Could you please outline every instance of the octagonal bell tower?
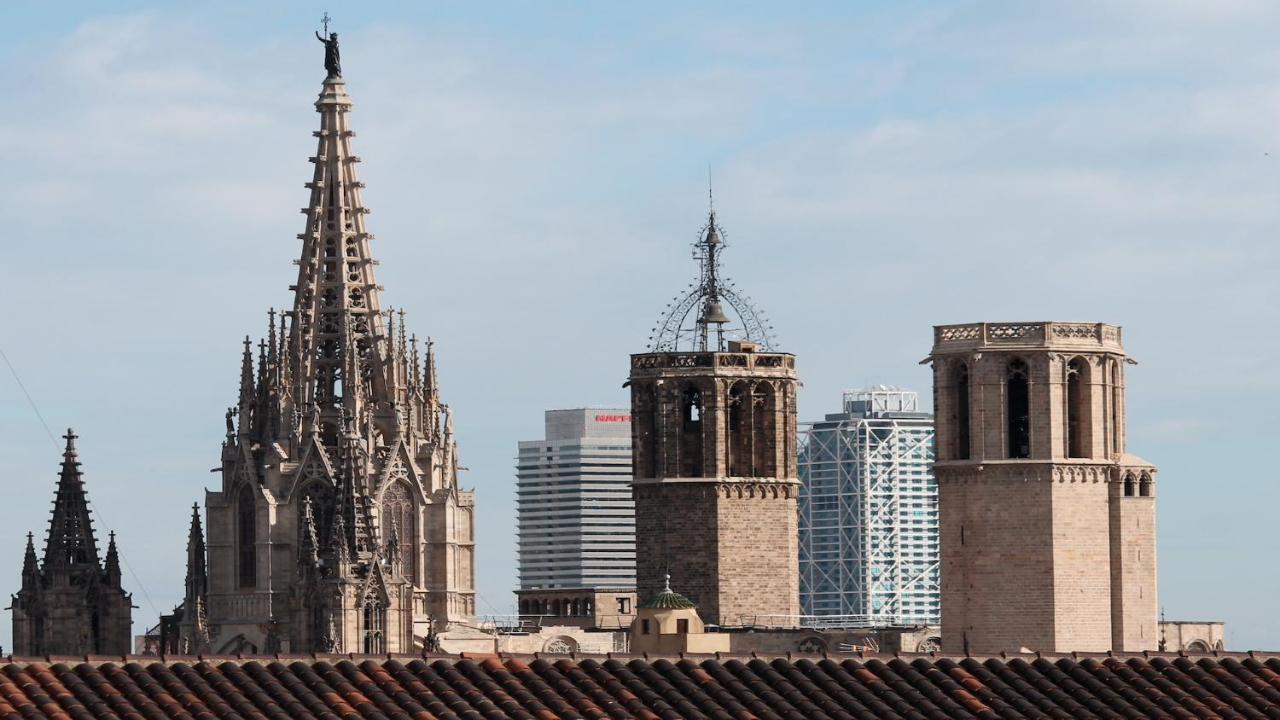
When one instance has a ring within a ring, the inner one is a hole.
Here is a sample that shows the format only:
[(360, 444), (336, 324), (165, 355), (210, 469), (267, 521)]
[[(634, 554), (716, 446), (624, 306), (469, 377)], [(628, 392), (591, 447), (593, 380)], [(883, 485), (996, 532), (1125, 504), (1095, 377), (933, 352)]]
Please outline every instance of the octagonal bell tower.
[(631, 355), (630, 386), (632, 395), (634, 491), (636, 514), (638, 596), (642, 601), (661, 593), (668, 577), (697, 604), (706, 623), (726, 626), (795, 624), (799, 611), (798, 575), (795, 356), (772, 350), (767, 323), (749, 301), (720, 276), (719, 255), (725, 244), (713, 209), (695, 247), (702, 275), (693, 288), (675, 301), (655, 332), (649, 352)]
[(943, 643), (947, 652), (989, 653), (1027, 649), (1050, 652), (1142, 651), (1158, 648), (1155, 540), (1155, 467), (1126, 451), (1125, 370), (1131, 362), (1122, 347), (1120, 327), (1098, 323), (1020, 322), (936, 326), (931, 357), (934, 375), (940, 527)]

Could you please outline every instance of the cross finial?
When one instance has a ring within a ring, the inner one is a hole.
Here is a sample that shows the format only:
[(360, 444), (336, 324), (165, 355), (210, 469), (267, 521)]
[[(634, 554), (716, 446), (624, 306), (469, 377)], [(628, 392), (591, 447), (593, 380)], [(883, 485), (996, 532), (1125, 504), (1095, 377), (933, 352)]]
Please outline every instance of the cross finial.
[(325, 34), (327, 35), (329, 31), (329, 24), (331, 19), (326, 10), (323, 15), (322, 19), (322, 23), (324, 30)]

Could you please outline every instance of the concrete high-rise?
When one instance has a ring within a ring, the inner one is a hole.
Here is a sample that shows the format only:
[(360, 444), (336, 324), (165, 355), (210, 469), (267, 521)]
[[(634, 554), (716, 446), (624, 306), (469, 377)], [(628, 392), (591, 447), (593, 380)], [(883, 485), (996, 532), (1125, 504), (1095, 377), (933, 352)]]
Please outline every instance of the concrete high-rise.
[(610, 589), (633, 590), (635, 586), (635, 520), (631, 486), (631, 410), (582, 408), (545, 411), (545, 439), (520, 442), (517, 469), (518, 551), (520, 591)]
[(802, 428), (798, 454), (798, 470), (802, 486), (799, 499), (800, 595), (805, 615), (842, 616), (846, 622), (876, 626), (938, 624), (940, 612), (937, 484), (933, 476), (934, 444), (933, 415), (919, 411), (917, 393), (898, 389), (879, 388), (844, 393), (843, 410)]
[(938, 455), (935, 471), (938, 479), (942, 554), (942, 633), (945, 651), (985, 653), (1026, 649), (1053, 652), (1142, 651), (1158, 647), (1155, 528), (1155, 466), (1127, 453), (1125, 431), (1125, 370), (1130, 361), (1123, 348), (1119, 326), (1069, 322), (1021, 322), (936, 326), (932, 351)]

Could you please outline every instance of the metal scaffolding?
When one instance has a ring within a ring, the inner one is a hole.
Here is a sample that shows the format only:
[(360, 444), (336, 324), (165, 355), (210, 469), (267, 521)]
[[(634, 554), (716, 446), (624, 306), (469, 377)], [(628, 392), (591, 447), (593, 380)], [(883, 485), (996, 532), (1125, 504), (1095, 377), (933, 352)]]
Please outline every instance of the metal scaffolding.
[(843, 412), (801, 427), (798, 463), (802, 489), (800, 495), (800, 583), (802, 611), (809, 616), (864, 616), (877, 626), (937, 624), (940, 614), (937, 485), (933, 474), (934, 432), (932, 415), (919, 412), (917, 393), (883, 386), (843, 394)]

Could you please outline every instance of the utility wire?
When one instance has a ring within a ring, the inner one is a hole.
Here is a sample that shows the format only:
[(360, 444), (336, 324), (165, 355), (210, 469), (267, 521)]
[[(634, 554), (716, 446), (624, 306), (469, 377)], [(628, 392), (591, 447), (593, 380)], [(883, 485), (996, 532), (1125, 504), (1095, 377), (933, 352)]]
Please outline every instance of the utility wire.
[[(0, 347), (0, 354), (14, 379), (56, 450), (59, 446), (55, 436), (4, 350)], [(117, 549), (119, 556), (149, 606), (159, 616), (160, 612), (148, 593), (146, 588), (128, 561), (126, 555)], [(114, 533), (113, 529), (101, 511), (96, 509), (86, 495), (86, 501), (98, 516), (103, 526), (110, 533)], [(144, 633), (146, 628), (144, 622)]]

